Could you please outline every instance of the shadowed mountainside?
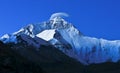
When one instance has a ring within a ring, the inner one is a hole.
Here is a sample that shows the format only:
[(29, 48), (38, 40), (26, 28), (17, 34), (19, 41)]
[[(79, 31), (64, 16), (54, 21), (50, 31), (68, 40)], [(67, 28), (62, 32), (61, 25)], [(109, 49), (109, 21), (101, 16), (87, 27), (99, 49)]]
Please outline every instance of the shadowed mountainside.
[[(67, 56), (57, 49), (52, 46), (44, 46), (44, 45), (39, 48), (41, 50), (37, 51), (33, 50), (36, 49), (33, 47), (23, 46), (16, 49), (14, 45), (13, 47), (12, 44), (3, 44), (1, 41), (0, 43), (0, 73), (120, 73), (120, 63), (110, 63), (94, 64), (86, 66), (83, 65), (79, 62), (74, 59), (71, 58)], [(15, 46), (17, 46), (17, 47), (22, 45), (20, 44)], [(24, 55), (21, 53), (22, 51), (24, 54)], [(21, 51), (18, 50), (21, 49)], [(27, 56), (24, 56), (25, 55)]]

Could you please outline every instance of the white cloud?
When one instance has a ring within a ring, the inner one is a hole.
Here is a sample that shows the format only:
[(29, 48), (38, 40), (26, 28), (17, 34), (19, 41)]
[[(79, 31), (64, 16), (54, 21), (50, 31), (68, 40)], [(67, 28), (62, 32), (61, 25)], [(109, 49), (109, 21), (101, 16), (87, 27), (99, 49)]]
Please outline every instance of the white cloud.
[(58, 12), (60, 13), (55, 13), (51, 15), (50, 20), (56, 17), (68, 17), (69, 15), (68, 14), (63, 12)]

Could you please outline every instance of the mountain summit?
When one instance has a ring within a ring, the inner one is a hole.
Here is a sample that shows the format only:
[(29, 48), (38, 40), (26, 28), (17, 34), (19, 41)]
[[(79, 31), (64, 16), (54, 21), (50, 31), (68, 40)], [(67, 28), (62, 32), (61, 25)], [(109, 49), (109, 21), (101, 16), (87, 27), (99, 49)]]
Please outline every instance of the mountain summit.
[(27, 26), (22, 28), (18, 31), (13, 33), (14, 34), (6, 34), (2, 37), (0, 39), (2, 41), (5, 43), (15, 43), (15, 44), (26, 42), (26, 45), (31, 45), (37, 48), (38, 51), (42, 44), (43, 45), (51, 45), (55, 47), (59, 50), (63, 52), (66, 55), (80, 62), (85, 65), (87, 65), (95, 63), (112, 62), (118, 62), (120, 59), (120, 41), (118, 40), (114, 41), (110, 41), (103, 39), (99, 39), (82, 35), (82, 33), (70, 23), (69, 23), (63, 19), (63, 16), (67, 16), (67, 14), (66, 14), (57, 13), (53, 14), (49, 20), (41, 23), (35, 24), (30, 24)]

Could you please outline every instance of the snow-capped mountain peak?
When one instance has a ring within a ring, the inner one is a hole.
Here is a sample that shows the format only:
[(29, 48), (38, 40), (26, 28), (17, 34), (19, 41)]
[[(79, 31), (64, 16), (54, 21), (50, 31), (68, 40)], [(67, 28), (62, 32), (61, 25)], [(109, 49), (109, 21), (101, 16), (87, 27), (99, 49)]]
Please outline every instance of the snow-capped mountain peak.
[[(70, 57), (75, 59), (79, 61), (84, 64), (99, 63), (108, 62), (108, 61), (112, 62), (116, 62), (120, 60), (120, 41), (110, 41), (102, 39), (99, 39), (82, 35), (80, 31), (71, 24), (64, 20), (62, 16), (68, 16), (64, 13), (54, 13), (49, 20), (41, 23), (35, 24), (30, 24), (27, 26), (22, 28), (18, 31), (10, 35), (4, 35), (0, 40), (1, 40), (5, 43), (13, 42), (17, 42), (19, 41), (18, 37), (21, 36), (22, 36), (22, 40), (23, 40), (30, 44), (34, 46), (37, 46), (38, 49), (41, 44), (44, 45), (48, 44), (53, 46), (60, 50), (64, 53)], [(42, 40), (45, 44), (43, 44), (40, 42), (38, 42)]]
[(51, 20), (52, 24), (51, 27), (56, 29), (59, 28), (64, 28), (68, 25), (66, 21), (60, 17), (55, 17), (55, 18)]
[(18, 35), (25, 34), (31, 36), (29, 37), (34, 37), (33, 31), (34, 27), (32, 24), (29, 24), (29, 25), (23, 28), (22, 28), (18, 31), (13, 33), (13, 35)]

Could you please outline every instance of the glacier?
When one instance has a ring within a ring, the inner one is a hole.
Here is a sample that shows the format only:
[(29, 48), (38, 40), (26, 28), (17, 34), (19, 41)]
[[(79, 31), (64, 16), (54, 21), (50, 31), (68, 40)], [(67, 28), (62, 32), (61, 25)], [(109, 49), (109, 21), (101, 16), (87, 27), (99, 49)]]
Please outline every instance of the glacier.
[[(22, 36), (23, 40), (28, 41), (29, 45), (31, 41), (32, 43), (32, 45), (39, 47), (43, 43), (40, 43), (42, 41), (38, 41), (40, 40), (44, 40), (45, 45), (52, 45), (57, 48), (70, 57), (75, 59), (82, 63), (82, 64), (87, 65), (95, 63), (113, 62), (118, 62), (120, 59), (120, 40), (116, 40), (112, 41), (107, 40), (100, 38), (102, 39), (98, 39), (96, 38), (83, 35), (75, 26), (70, 23), (69, 23), (62, 18), (63, 17), (58, 16), (51, 18), (50, 19), (50, 20), (40, 23), (36, 24), (29, 24), (29, 25), (22, 28), (18, 31), (13, 33), (14, 34), (9, 35), (5, 35), (2, 37), (0, 39), (2, 41), (5, 43), (13, 42), (17, 43), (18, 41), (17, 37), (20, 36)], [(39, 42), (39, 43), (36, 43), (32, 40), (33, 39)], [(29, 39), (30, 37), (31, 39)], [(39, 37), (39, 40), (38, 39)]]

